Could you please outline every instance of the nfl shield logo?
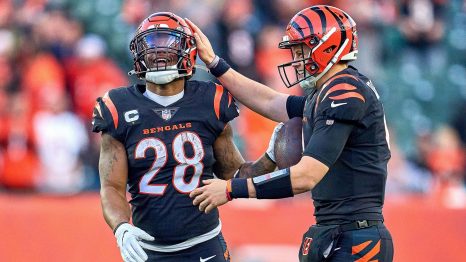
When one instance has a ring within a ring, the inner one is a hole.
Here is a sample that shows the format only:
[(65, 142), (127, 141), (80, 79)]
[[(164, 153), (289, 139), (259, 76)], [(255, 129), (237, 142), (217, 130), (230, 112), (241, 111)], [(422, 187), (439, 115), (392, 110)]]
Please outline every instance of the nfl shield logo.
[(175, 114), (178, 111), (179, 107), (175, 107), (173, 108), (155, 109), (152, 110), (161, 118), (166, 121), (170, 120)]
[(161, 115), (162, 119), (167, 120), (168, 120), (172, 117), (171, 113), (168, 109), (164, 109), (163, 111), (162, 109)]

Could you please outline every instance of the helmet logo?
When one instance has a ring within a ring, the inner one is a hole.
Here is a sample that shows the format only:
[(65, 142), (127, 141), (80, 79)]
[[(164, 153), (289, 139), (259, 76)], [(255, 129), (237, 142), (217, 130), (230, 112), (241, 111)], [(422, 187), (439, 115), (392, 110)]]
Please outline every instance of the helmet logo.
[(168, 28), (170, 27), (166, 24), (152, 24), (154, 25), (150, 25), (147, 29), (158, 28)]

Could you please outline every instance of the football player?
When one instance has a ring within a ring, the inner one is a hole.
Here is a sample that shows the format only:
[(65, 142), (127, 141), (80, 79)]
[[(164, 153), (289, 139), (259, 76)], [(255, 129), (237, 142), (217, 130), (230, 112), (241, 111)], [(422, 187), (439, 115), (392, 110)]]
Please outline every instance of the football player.
[(286, 28), (286, 34), (278, 47), (291, 50), (292, 61), (278, 66), (283, 82), (289, 87), (298, 84), (310, 93), (307, 97), (291, 96), (279, 93), (236, 72), (223, 60), (215, 55), (208, 40), (196, 26), (188, 21), (193, 28), (200, 56), (210, 69), (211, 73), (241, 102), (255, 111), (273, 120), (282, 121), (295, 117), (303, 117), (303, 131), (305, 150), (299, 163), (291, 167), (253, 178), (234, 178), (228, 181), (214, 180), (204, 181), (206, 185), (191, 192), (195, 205), (207, 212), (233, 198), (248, 198), (271, 199), (284, 198), (312, 190), (317, 225), (313, 226), (304, 234), (299, 255), (301, 261), (393, 261), (393, 243), (389, 232), (385, 226), (382, 212), (387, 172), (387, 163), (390, 157), (388, 138), (383, 108), (372, 81), (347, 63), (356, 59), (358, 50), (358, 38), (355, 21), (345, 12), (332, 6), (318, 5), (301, 10), (293, 17)]
[[(151, 15), (142, 22), (130, 44), (130, 50), (134, 58), (134, 69), (131, 73), (144, 80), (146, 84), (113, 89), (97, 100), (93, 118), (93, 132), (102, 132), (101, 152), (99, 163), (102, 209), (106, 221), (113, 230), (123, 259), (128, 262), (143, 261), (196, 261), (229, 261), (229, 254), (222, 235), (218, 211), (214, 209), (207, 215), (191, 204), (189, 193), (201, 185), (204, 179), (214, 178), (214, 174), (223, 179), (230, 179), (236, 173), (237, 177), (246, 177), (250, 174), (267, 173), (275, 169), (272, 138), (268, 152), (254, 163), (245, 163), (233, 142), (232, 129), (229, 122), (239, 115), (233, 96), (221, 86), (210, 82), (187, 80), (193, 75), (197, 50), (192, 31), (183, 19), (172, 13), (160, 12)], [(131, 210), (126, 198), (127, 184), (131, 199)]]

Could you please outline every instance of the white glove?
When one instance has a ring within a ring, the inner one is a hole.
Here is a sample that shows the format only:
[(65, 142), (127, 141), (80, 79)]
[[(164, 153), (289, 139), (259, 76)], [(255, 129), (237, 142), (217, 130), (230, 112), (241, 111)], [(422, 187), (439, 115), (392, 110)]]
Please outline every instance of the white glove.
[(139, 228), (132, 225), (128, 223), (124, 223), (119, 226), (115, 232), (115, 236), (117, 240), (117, 244), (119, 248), (122, 257), (125, 262), (143, 262), (147, 260), (148, 256), (142, 248), (140, 244), (141, 240), (153, 241), (155, 237), (153, 237), (144, 231)]
[(283, 127), (284, 123), (280, 122), (280, 123), (276, 125), (274, 129), (271, 137), (269, 143), (266, 153), (271, 160), (275, 163), (276, 163), (274, 152), (275, 141), (277, 137), (277, 135), (281, 128)]

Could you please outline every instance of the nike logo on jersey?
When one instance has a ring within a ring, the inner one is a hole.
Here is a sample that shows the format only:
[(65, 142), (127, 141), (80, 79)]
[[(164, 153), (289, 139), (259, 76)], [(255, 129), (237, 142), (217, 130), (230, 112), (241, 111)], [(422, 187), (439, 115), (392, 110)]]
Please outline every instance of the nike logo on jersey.
[(332, 101), (331, 106), (333, 108), (334, 108), (347, 104), (346, 102), (344, 103), (335, 103), (335, 101)]
[(207, 258), (204, 258), (200, 257), (200, 262), (204, 262), (209, 260), (217, 256), (215, 255), (212, 256)]

